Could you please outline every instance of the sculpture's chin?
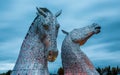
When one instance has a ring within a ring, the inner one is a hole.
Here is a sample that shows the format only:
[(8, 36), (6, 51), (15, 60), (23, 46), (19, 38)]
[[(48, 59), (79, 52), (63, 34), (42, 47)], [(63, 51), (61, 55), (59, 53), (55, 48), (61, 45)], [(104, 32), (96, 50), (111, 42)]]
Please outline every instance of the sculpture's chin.
[(58, 55), (58, 51), (49, 51), (47, 58), (48, 61), (50, 62), (54, 62), (56, 59)]

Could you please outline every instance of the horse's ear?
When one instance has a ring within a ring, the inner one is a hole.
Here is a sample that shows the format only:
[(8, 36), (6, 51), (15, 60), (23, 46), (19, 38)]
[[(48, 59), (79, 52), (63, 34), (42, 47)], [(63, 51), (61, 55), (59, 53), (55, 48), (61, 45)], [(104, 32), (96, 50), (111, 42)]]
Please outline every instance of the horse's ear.
[(55, 15), (55, 17), (58, 17), (62, 12), (62, 10), (58, 11)]
[(66, 30), (61, 30), (64, 34), (68, 35), (70, 33), (66, 31), (64, 31)]
[(47, 16), (45, 12), (39, 8), (37, 6), (36, 8), (38, 12), (37, 15), (43, 15), (45, 18)]

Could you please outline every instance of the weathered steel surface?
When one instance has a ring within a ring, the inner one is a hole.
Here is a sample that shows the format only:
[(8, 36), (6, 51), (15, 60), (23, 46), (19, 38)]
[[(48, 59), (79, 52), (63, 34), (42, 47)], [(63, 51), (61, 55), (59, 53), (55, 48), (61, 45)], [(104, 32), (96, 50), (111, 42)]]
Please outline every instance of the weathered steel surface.
[(70, 33), (67, 32), (63, 30), (63, 33), (67, 34), (67, 35), (64, 40), (62, 44), (62, 53), (61, 51), (62, 55), (61, 53), (63, 67), (64, 69), (64, 74), (67, 75), (99, 75), (99, 73), (98, 73), (89, 59), (80, 49), (80, 45), (82, 45), (94, 34), (96, 34), (100, 32), (100, 26), (96, 24), (92, 24), (92, 25), (85, 27), (77, 29), (72, 30)]
[(37, 16), (34, 20), (30, 27), (26, 36), (22, 44), (21, 49), (19, 55), (19, 56), (13, 70), (11, 75), (49, 75), (47, 64), (47, 61), (53, 62), (56, 58), (58, 54), (56, 38), (57, 38), (59, 27), (60, 26), (58, 22), (57, 21), (57, 16), (59, 16), (61, 12), (60, 11), (58, 12), (54, 15), (46, 8), (37, 8), (38, 12), (37, 11)]

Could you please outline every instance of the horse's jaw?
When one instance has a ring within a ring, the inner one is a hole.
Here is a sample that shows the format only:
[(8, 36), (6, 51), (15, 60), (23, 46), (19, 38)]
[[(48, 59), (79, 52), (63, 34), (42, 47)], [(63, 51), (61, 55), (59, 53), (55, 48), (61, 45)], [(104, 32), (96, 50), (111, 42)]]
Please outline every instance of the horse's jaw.
[(58, 55), (58, 51), (49, 51), (47, 58), (48, 61), (50, 62), (54, 62), (56, 59)]

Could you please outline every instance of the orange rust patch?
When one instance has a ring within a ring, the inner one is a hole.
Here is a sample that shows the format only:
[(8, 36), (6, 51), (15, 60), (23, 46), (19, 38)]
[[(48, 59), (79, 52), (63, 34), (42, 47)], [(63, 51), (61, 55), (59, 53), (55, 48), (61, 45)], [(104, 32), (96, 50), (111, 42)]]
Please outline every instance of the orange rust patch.
[(75, 42), (80, 44), (81, 45), (82, 45), (95, 33), (91, 32), (87, 35), (89, 36), (85, 38), (86, 39), (80, 40), (75, 41)]
[(45, 40), (44, 43), (46, 46), (48, 48), (50, 44), (49, 40)]

